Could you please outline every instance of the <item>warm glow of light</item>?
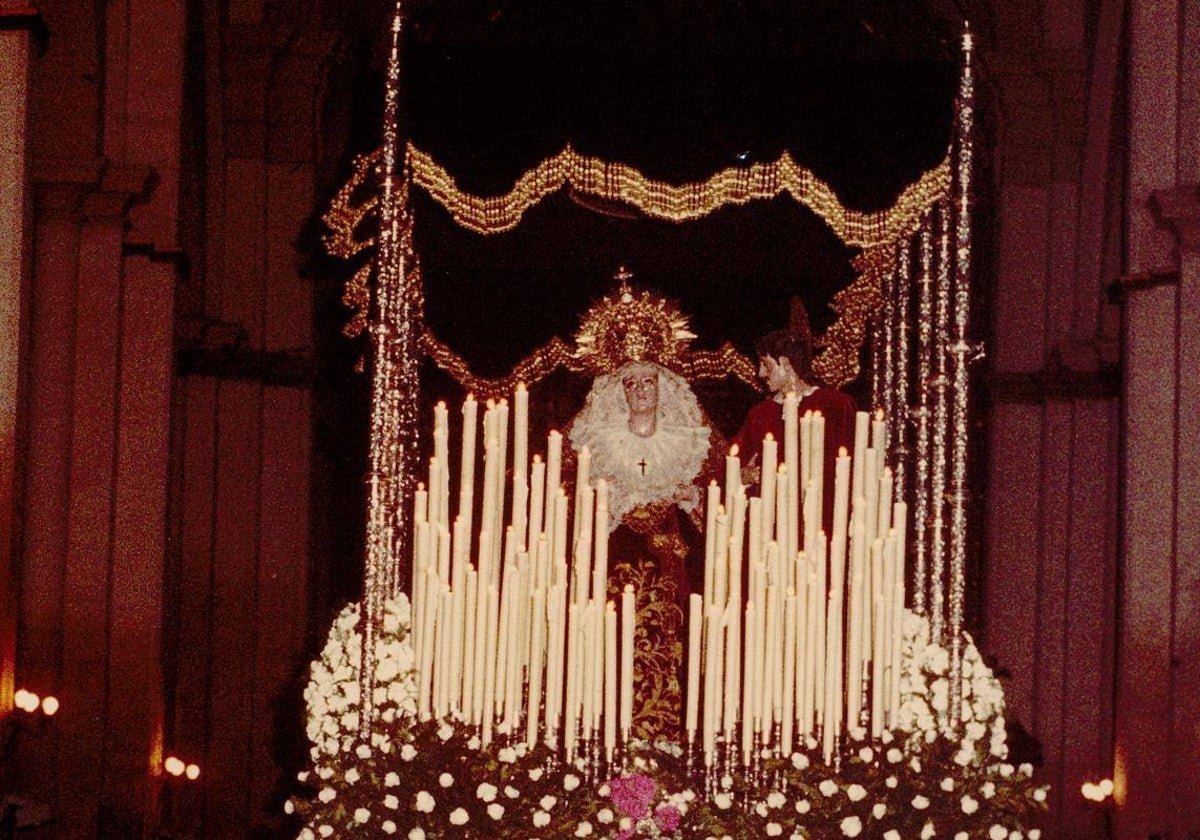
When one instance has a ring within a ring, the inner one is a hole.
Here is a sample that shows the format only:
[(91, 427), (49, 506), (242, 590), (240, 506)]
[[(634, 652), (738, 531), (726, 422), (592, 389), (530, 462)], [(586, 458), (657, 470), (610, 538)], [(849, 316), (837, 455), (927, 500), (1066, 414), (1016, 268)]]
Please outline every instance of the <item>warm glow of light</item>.
[(17, 708), (27, 712), (35, 712), (40, 702), (40, 698), (36, 694), (25, 689), (19, 689), (14, 696), (14, 703)]
[(200, 774), (200, 767), (196, 764), (192, 763), (187, 765), (185, 771), (186, 777), (190, 780), (195, 780), (199, 778)]
[(53, 696), (45, 696), (41, 702), (41, 709), (46, 716), (53, 716), (59, 710), (60, 706), (59, 700)]
[(175, 756), (169, 756), (164, 762), (163, 766), (166, 772), (174, 776), (179, 776), (185, 772), (185, 766), (182, 760)]
[(1098, 783), (1097, 787), (1102, 796), (1106, 798), (1113, 794), (1115, 787), (1114, 782), (1110, 779), (1107, 778)]
[(1103, 803), (1112, 795), (1115, 788), (1113, 781), (1107, 778), (1098, 783), (1084, 782), (1081, 787), (1081, 793), (1084, 798), (1090, 801), (1098, 803)]

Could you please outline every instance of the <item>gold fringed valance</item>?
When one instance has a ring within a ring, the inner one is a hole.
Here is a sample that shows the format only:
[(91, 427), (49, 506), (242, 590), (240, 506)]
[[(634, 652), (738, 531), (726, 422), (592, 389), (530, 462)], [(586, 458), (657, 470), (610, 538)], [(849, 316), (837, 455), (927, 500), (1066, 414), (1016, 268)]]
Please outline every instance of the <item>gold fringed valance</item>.
[(568, 186), (594, 196), (631, 205), (651, 217), (677, 222), (699, 219), (727, 205), (770, 199), (786, 193), (821, 217), (846, 246), (864, 248), (894, 242), (916, 229), (922, 212), (948, 192), (950, 181), (950, 163), (948, 157), (905, 189), (889, 209), (866, 213), (844, 207), (830, 186), (784, 151), (775, 162), (723, 169), (706, 180), (679, 185), (650, 179), (628, 164), (582, 155), (570, 146), (524, 173), (506, 195), (483, 197), (463, 192), (450, 174), (427, 153), (410, 144), (407, 152), (413, 183), (427, 191), (463, 227), (486, 235), (513, 229), (527, 210), (553, 193)]
[[(894, 243), (908, 238), (918, 227), (925, 210), (950, 193), (951, 181), (950, 155), (907, 187), (889, 209), (865, 213), (844, 207), (831, 188), (808, 169), (797, 164), (786, 151), (773, 163), (726, 169), (703, 181), (680, 185), (651, 180), (630, 165), (582, 155), (568, 145), (561, 153), (546, 159), (520, 177), (507, 194), (485, 198), (460, 191), (453, 177), (427, 153), (409, 144), (407, 161), (412, 182), (441, 203), (460, 225), (485, 235), (514, 228), (528, 209), (552, 193), (567, 187), (605, 199), (627, 203), (649, 216), (679, 222), (700, 218), (726, 205), (788, 194), (820, 216), (845, 245), (863, 249), (854, 262), (859, 278), (834, 296), (833, 308), (839, 316), (817, 343), (823, 349), (813, 360), (814, 371), (822, 381), (837, 388), (852, 382), (859, 374), (859, 356), (868, 320), (882, 304), (883, 275), (892, 268)], [(375, 246), (375, 234), (363, 222), (378, 206), (377, 168), (382, 155), (378, 151), (355, 159), (353, 175), (338, 192), (323, 219), (330, 230), (324, 241), (330, 254), (347, 260)], [(523, 359), (509, 376), (491, 381), (472, 374), (467, 363), (422, 325), (421, 344), (423, 351), (465, 388), (484, 397), (508, 394), (517, 381), (535, 382), (560, 366), (574, 370), (567, 345), (556, 338)], [(754, 385), (754, 362), (727, 345), (720, 350), (692, 352), (689, 379), (731, 376)], [(343, 302), (353, 312), (343, 331), (352, 338), (366, 330), (373, 260), (359, 267), (344, 289)]]

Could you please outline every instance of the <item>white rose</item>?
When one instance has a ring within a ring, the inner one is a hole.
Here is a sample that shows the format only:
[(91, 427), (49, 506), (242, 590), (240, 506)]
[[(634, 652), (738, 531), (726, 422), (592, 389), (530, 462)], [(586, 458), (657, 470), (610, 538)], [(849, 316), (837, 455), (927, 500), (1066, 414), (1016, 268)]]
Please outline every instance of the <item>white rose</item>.
[(348, 784), (353, 784), (359, 780), (359, 773), (356, 767), (350, 767), (345, 773), (343, 778)]
[(553, 808), (557, 801), (556, 797), (549, 795), (543, 796), (539, 802), (540, 807), (545, 811), (549, 811)]
[(867, 793), (866, 789), (858, 784), (852, 784), (846, 791), (848, 798), (853, 802), (859, 801), (865, 797)]
[(384, 799), (384, 806), (392, 810), (399, 808), (399, 800), (397, 796), (393, 794), (387, 794)]
[(534, 781), (538, 781), (544, 774), (544, 769), (540, 767), (533, 767), (528, 772), (528, 777)]
[(370, 819), (370, 812), (367, 808), (359, 807), (354, 811), (354, 822), (361, 824), (365, 824)]
[(464, 808), (460, 807), (452, 811), (449, 818), (452, 825), (456, 825), (456, 826), (465, 824), (469, 818), (467, 811)]
[(923, 827), (920, 834), (921, 840), (928, 840), (936, 834), (933, 822), (928, 820)]
[(579, 786), (580, 780), (578, 776), (568, 773), (563, 777), (563, 786), (566, 791), (573, 791)]
[(608, 824), (612, 822), (614, 815), (610, 808), (602, 808), (597, 813), (596, 817), (598, 822), (602, 824)]
[(898, 749), (893, 747), (888, 750), (886, 756), (889, 763), (899, 763), (903, 758), (902, 752)]
[(575, 836), (581, 838), (586, 837), (592, 834), (593, 829), (590, 823), (585, 820), (578, 825), (575, 832)]
[(365, 744), (359, 744), (356, 749), (356, 754), (359, 759), (368, 759), (371, 755), (371, 751), (369, 746)]
[(476, 793), (477, 797), (484, 802), (491, 802), (495, 800), (498, 790), (495, 786), (487, 782), (483, 782), (478, 787)]
[(923, 810), (927, 808), (930, 803), (929, 799), (922, 795), (917, 794), (911, 801), (912, 807), (918, 810)]
[(882, 802), (877, 802), (872, 809), (872, 814), (875, 819), (878, 820), (882, 819), (887, 813), (887, 809), (886, 804)]
[(837, 783), (830, 779), (825, 779), (819, 784), (818, 788), (821, 794), (826, 797), (831, 797), (837, 792), (838, 788)]
[(782, 792), (774, 791), (767, 796), (767, 805), (771, 808), (781, 808), (786, 802), (786, 798)]
[(439, 783), (442, 788), (450, 788), (454, 783), (454, 778), (450, 773), (444, 772), (439, 777)]
[(400, 750), (400, 755), (401, 759), (407, 762), (416, 757), (417, 753), (414, 745), (405, 743)]
[(380, 827), (383, 832), (387, 834), (394, 834), (397, 830), (396, 824), (390, 820), (385, 820)]
[(325, 787), (318, 793), (318, 799), (324, 803), (328, 803), (337, 797), (336, 791), (331, 787)]
[(538, 809), (534, 814), (532, 819), (534, 826), (539, 828), (544, 827), (550, 823), (550, 815), (544, 811)]
[(859, 835), (862, 829), (862, 823), (859, 817), (855, 816), (851, 816), (843, 819), (840, 824), (841, 831), (847, 837), (853, 838)]
[(732, 796), (727, 792), (721, 792), (713, 796), (712, 800), (717, 807), (723, 810), (728, 809), (732, 803)]
[(1034, 828), (1029, 830), (1027, 835), (1030, 840), (1040, 840), (1041, 836), (1041, 832), (1039, 828)]
[(868, 763), (872, 761), (874, 757), (874, 751), (869, 747), (864, 747), (859, 750), (859, 759), (865, 763)]
[(765, 826), (767, 835), (772, 837), (776, 837), (782, 834), (782, 826), (775, 822), (770, 822)]
[(979, 802), (969, 795), (962, 796), (961, 805), (962, 813), (969, 815), (975, 813), (979, 807)]
[(807, 814), (811, 809), (811, 805), (809, 801), (805, 799), (803, 799), (796, 802), (795, 807), (796, 811), (801, 814)]
[(799, 770), (804, 770), (809, 766), (810, 762), (806, 754), (800, 753), (794, 753), (792, 756), (792, 763), (795, 768)]
[(488, 815), (494, 820), (498, 820), (502, 818), (504, 813), (504, 806), (496, 802), (494, 802), (488, 805), (487, 811)]
[(990, 840), (1006, 840), (1009, 831), (999, 824), (993, 824), (990, 828), (988, 834)]
[(504, 747), (499, 752), (498, 757), (501, 762), (508, 763), (512, 763), (516, 761), (517, 757), (516, 750), (510, 747)]
[(954, 840), (970, 840), (968, 832), (963, 831), (959, 831), (954, 835)]
[(415, 809), (424, 813), (431, 813), (435, 806), (435, 799), (427, 792), (423, 790), (416, 794)]
[(409, 831), (408, 836), (409, 840), (425, 840), (425, 831), (420, 827), (415, 827)]
[(333, 833), (333, 827), (327, 824), (323, 824), (318, 827), (317, 832), (321, 837), (330, 837)]
[(950, 792), (954, 790), (955, 784), (953, 777), (944, 777), (940, 783), (940, 787), (943, 791)]
[(898, 831), (894, 829), (891, 829), (883, 834), (883, 840), (901, 840), (901, 836)]

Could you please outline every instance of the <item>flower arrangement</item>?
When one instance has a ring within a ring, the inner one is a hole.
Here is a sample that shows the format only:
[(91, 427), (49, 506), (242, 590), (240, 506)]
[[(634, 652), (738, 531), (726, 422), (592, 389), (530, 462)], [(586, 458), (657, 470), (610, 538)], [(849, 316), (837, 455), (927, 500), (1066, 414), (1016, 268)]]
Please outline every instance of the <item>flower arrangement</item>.
[(835, 767), (823, 764), (818, 743), (812, 739), (787, 758), (767, 754), (749, 770), (736, 763), (708, 775), (673, 744), (632, 744), (617, 769), (599, 776), (599, 765), (580, 759), (568, 765), (540, 744), (531, 749), (523, 742), (493, 744), (484, 750), (476, 733), (448, 722), (416, 720), (406, 598), (387, 603), (382, 631), (377, 636), (376, 706), (381, 720), (369, 744), (357, 743), (357, 680), (361, 651), (357, 607), (351, 604), (338, 616), (306, 691), (313, 767), (300, 775), (305, 788), (285, 806), (305, 819), (298, 839), (400, 837), (416, 840), (443, 837), (541, 838), (732, 838), (750, 836), (841, 840), (855, 837), (1015, 840), (1040, 836), (1031, 823), (1045, 806), (1046, 790), (1034, 783), (1030, 766), (1015, 767), (1006, 760), (1002, 690), (972, 644), (964, 645), (963, 736), (955, 737), (943, 724), (947, 701), (949, 661), (945, 649), (929, 641), (925, 621), (912, 613), (905, 616), (903, 706), (897, 728), (872, 741), (859, 731), (851, 732)]

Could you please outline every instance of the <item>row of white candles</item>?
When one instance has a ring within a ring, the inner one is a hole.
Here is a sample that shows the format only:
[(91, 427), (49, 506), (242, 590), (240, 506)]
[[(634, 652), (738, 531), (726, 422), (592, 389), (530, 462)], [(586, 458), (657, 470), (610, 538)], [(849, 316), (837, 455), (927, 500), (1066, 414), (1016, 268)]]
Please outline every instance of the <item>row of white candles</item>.
[[(630, 737), (633, 715), (635, 593), (627, 586), (618, 603), (607, 598), (609, 491), (603, 479), (591, 485), (589, 451), (579, 452), (573, 505), (561, 482), (563, 437), (556, 430), (548, 436), (545, 460), (528, 455), (528, 391), (519, 384), (513, 399), (511, 483), (506, 481), (510, 413), (507, 401), (488, 402), (484, 412), (481, 498), (475, 522), (476, 441), (479, 404), (469, 395), (464, 403), (456, 517), (450, 522), (448, 411), (441, 402), (434, 409), (434, 448), (426, 485), (415, 493), (412, 603), (420, 717), (461, 720), (477, 727), (486, 746), (498, 732), (534, 744), (539, 740), (573, 759), (580, 737), (602, 745), (608, 758)], [(798, 399), (790, 394), (784, 401), (784, 457), (780, 462), (777, 442), (769, 437), (763, 443), (761, 495), (747, 499), (736, 449), (727, 458), (724, 491), (714, 481), (707, 492), (704, 594), (692, 594), (688, 619), (688, 666), (685, 732), (711, 766), (719, 744), (738, 745), (746, 762), (756, 744), (786, 755), (798, 741), (820, 733), (827, 761), (833, 755), (837, 734), (867, 718), (873, 736), (894, 721), (899, 705), (900, 626), (904, 600), (904, 504), (893, 500), (891, 471), (882, 465), (886, 444), (883, 416), (857, 415), (854, 459), (843, 450), (835, 464), (833, 536), (823, 533), (824, 420), (818, 413), (798, 417)], [(743, 567), (748, 571), (747, 593), (741, 593)]]
[[(790, 394), (781, 407), (784, 420), (784, 460), (779, 462), (778, 442), (770, 436), (763, 442), (761, 495), (747, 499), (740, 477), (740, 463), (736, 449), (727, 457), (724, 492), (713, 482), (707, 498), (705, 589), (690, 598), (685, 729), (689, 743), (698, 742), (707, 764), (713, 764), (718, 744), (739, 746), (743, 761), (749, 763), (757, 746), (787, 756), (797, 744), (819, 735), (825, 760), (832, 759), (840, 732), (867, 724), (873, 738), (895, 723), (899, 711), (906, 506), (894, 500), (892, 473), (884, 464), (886, 426), (882, 415), (857, 414), (854, 458), (842, 448), (835, 464), (832, 536), (822, 530), (824, 467), (824, 418), (818, 413), (798, 417), (798, 399)], [(745, 567), (748, 592), (739, 591)]]
[[(549, 433), (546, 461), (537, 455), (528, 460), (528, 392), (518, 385), (512, 411), (512, 481), (506, 488), (509, 407), (505, 401), (487, 403), (483, 418), (483, 466), (478, 531), (473, 533), (478, 404), (470, 395), (464, 403), (458, 505), (453, 527), (449, 522), (448, 411), (441, 402), (434, 409), (434, 448), (426, 487), (419, 488), (414, 498), (413, 621), (418, 680), (418, 714), (423, 718), (453, 718), (478, 727), (485, 746), (497, 732), (516, 738), (524, 722), (524, 738), (531, 748), (540, 737), (552, 749), (574, 756), (579, 737), (598, 740), (611, 760), (618, 740), (628, 741), (633, 717), (634, 592), (628, 587), (620, 596), (620, 647), (617, 603), (607, 599), (608, 487), (604, 480), (590, 484), (590, 456), (586, 448), (579, 453), (573, 514), (568, 516), (568, 499), (561, 481), (563, 439), (559, 431)], [(507, 523), (504, 516), (506, 496), (510, 504)]]

